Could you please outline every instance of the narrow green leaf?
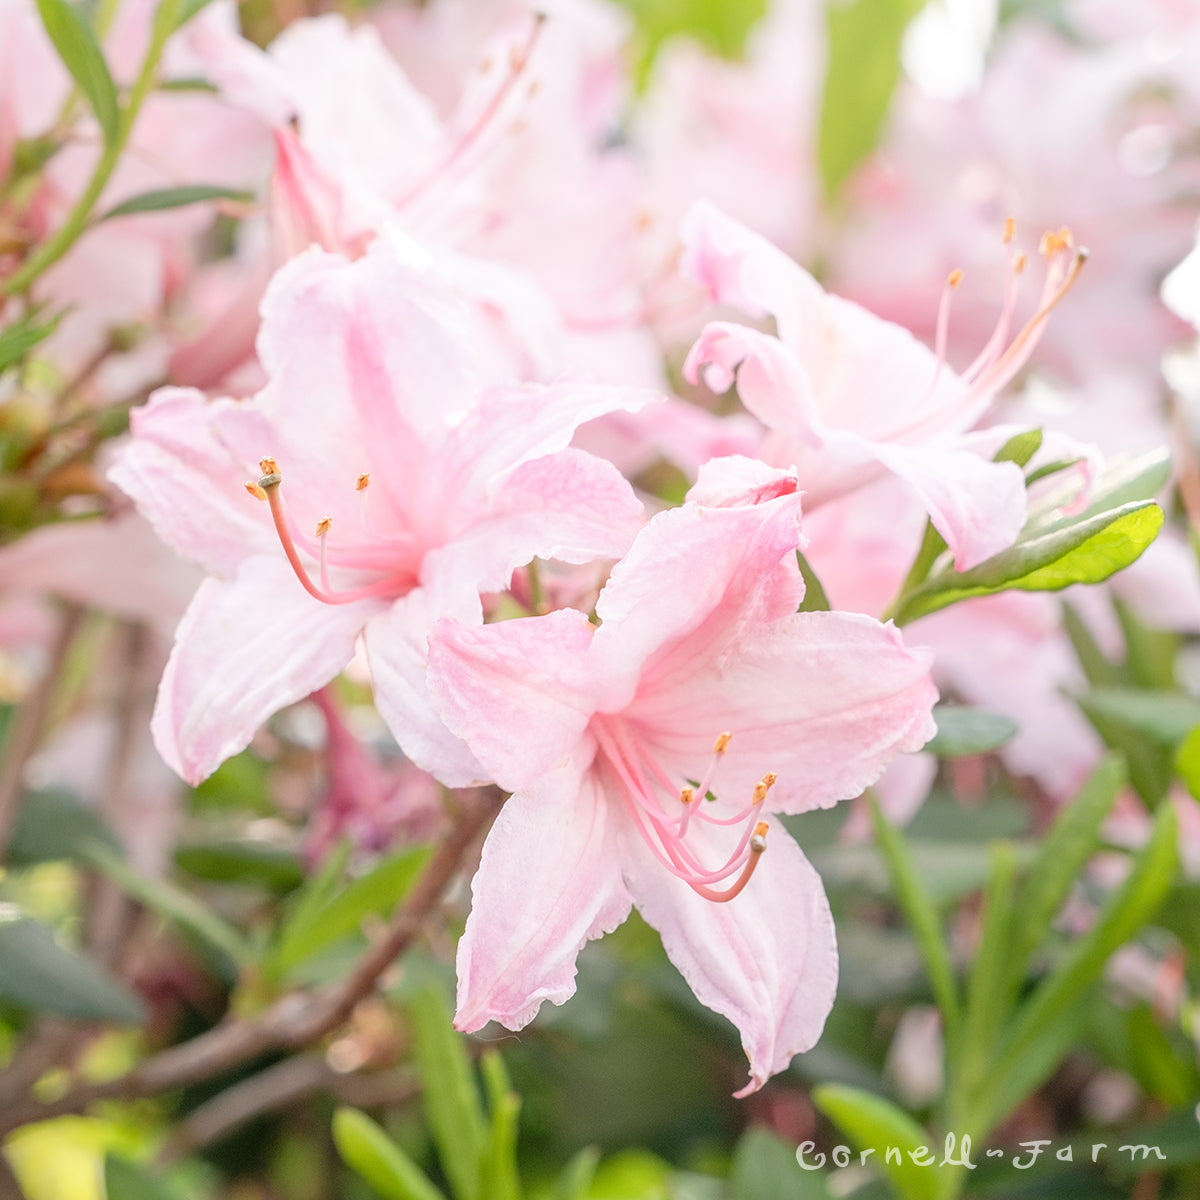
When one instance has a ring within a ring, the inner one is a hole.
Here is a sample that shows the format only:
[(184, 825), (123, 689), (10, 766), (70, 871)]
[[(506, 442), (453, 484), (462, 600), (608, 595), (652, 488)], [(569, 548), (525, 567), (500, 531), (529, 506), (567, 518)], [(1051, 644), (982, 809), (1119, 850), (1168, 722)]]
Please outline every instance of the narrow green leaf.
[(108, 848), (94, 842), (82, 848), (81, 858), (100, 871), (131, 896), (172, 923), (193, 945), (212, 970), (225, 982), (235, 983), (240, 970), (253, 962), (253, 953), (234, 928), (219, 917), (194, 897), (165, 880), (141, 876)]
[(1177, 821), (1173, 807), (1164, 804), (1158, 811), (1151, 836), (1133, 862), (1129, 875), (1115, 894), (1110, 897), (1092, 929), (1073, 944), (1055, 970), (1045, 979), (1022, 1009), (996, 1057), (991, 1082), (993, 1099), (989, 1125), (1006, 1114), (999, 1103), (1019, 1103), (1023, 1093), (1013, 1097), (1014, 1090), (1005, 1076), (1020, 1070), (1028, 1088), (1042, 1081), (1030, 1073), (1028, 1061), (1043, 1038), (1055, 1038), (1059, 1023), (1072, 1020), (1072, 1009), (1084, 992), (1100, 978), (1107, 960), (1116, 949), (1130, 940), (1155, 913), (1171, 888), (1175, 876)]
[(116, 88), (95, 35), (76, 7), (67, 0), (36, 0), (41, 20), (59, 56), (91, 106), (103, 133), (106, 143), (111, 143), (117, 136), (119, 121), (119, 108)]
[(479, 1091), (462, 1038), (453, 1030), (449, 1013), (439, 992), (428, 985), (417, 990), (410, 1003), (410, 1013), (413, 1020), (417, 1059), (424, 1084), (423, 1100), (427, 1121), (439, 1153), (440, 1160), (457, 1200), (487, 1200), (480, 1193), (481, 1171), (488, 1143), (488, 1134)]
[(902, 598), (919, 589), (926, 579), (940, 555), (948, 549), (946, 542), (931, 521), (927, 521), (921, 544), (898, 595)]
[(898, 901), (918, 941), (930, 978), (935, 998), (942, 1013), (947, 1044), (956, 1044), (961, 1020), (959, 997), (948, 948), (942, 933), (939, 917), (903, 838), (887, 821), (873, 797), (870, 805), (876, 840), (887, 865)]
[(1080, 583), (1088, 584), (1102, 582), (1137, 559), (1157, 535), (1164, 518), (1162, 509), (1152, 501), (1135, 501), (1118, 508), (1023, 539), (969, 571), (942, 570), (929, 578), (919, 592), (909, 596), (895, 613), (896, 624), (903, 624), (968, 598), (995, 594), (1006, 590), (1055, 591)]
[(145, 1010), (140, 998), (88, 959), (59, 945), (48, 926), (29, 918), (0, 920), (0, 999), (22, 1008), (75, 1020), (101, 1021), (139, 1026), (145, 1019)]
[(1200, 725), (1197, 725), (1181, 742), (1176, 753), (1174, 764), (1175, 770), (1194, 798), (1200, 801)]
[(1150, 1005), (1142, 1003), (1124, 1013), (1135, 1077), (1147, 1093), (1163, 1101), (1170, 1108), (1178, 1109), (1190, 1103), (1194, 1105), (1200, 1078), (1195, 1061), (1181, 1047), (1174, 1045), (1160, 1025)]
[(107, 1200), (178, 1200), (178, 1192), (160, 1179), (128, 1160), (109, 1154), (104, 1161), (104, 1193)]
[(201, 202), (224, 199), (250, 204), (254, 198), (253, 193), (243, 190), (211, 185), (189, 185), (172, 188), (148, 191), (130, 198), (115, 206), (97, 218), (98, 222), (125, 216), (173, 209)]
[(953, 758), (989, 753), (1001, 748), (1018, 733), (1018, 726), (1007, 717), (980, 709), (951, 705), (936, 705), (933, 711), (938, 733), (925, 745), (924, 750), (943, 758)]
[(1064, 471), (1079, 464), (1083, 459), (1076, 457), (1056, 460), (1028, 472), (1026, 476), (1026, 488), (1042, 479)]
[(481, 1192), (489, 1200), (521, 1200), (521, 1190), (516, 1158), (517, 1140), (517, 1120), (521, 1105), (520, 1097), (514, 1092), (498, 1051), (490, 1050), (482, 1056), (480, 1065), (491, 1114), (491, 1122), (486, 1153), (483, 1161), (484, 1173), (481, 1183)]
[(1125, 773), (1119, 759), (1109, 754), (1095, 769), (1076, 798), (1065, 808), (1041, 843), (1020, 890), (1008, 959), (1010, 992), (1023, 980), (1032, 955), (1048, 935), (1053, 920), (1065, 902), (1079, 875), (1097, 847), (1101, 827), (1125, 781)]
[(831, 606), (823, 587), (817, 575), (802, 553), (797, 551), (797, 559), (800, 571), (805, 584), (805, 594), (799, 610), (804, 612), (813, 611), (829, 611)]
[[(858, 1151), (872, 1150), (876, 1151), (868, 1161), (884, 1174), (901, 1200), (934, 1200), (938, 1193), (939, 1182), (938, 1171), (930, 1169), (937, 1155), (930, 1145), (930, 1135), (904, 1111), (879, 1095), (840, 1085), (823, 1085), (813, 1089), (812, 1098), (817, 1108), (839, 1127)], [(896, 1147), (900, 1153), (889, 1159), (884, 1152), (889, 1147)]]
[(1111, 686), (1126, 682), (1122, 667), (1106, 657), (1085, 623), (1073, 605), (1064, 600), (1062, 606), (1064, 626), (1088, 682), (1094, 686)]
[(1034, 428), (1017, 434), (1010, 438), (993, 457), (993, 461), (999, 462), (1010, 461), (1023, 468), (1027, 465), (1040, 448), (1043, 440), (1043, 432), (1041, 428)]
[(1007, 959), (1013, 928), (1013, 911), (1016, 870), (1016, 859), (1010, 843), (998, 842), (992, 844), (992, 872), (984, 902), (981, 937), (968, 980), (960, 1060), (963, 1064), (963, 1086), (969, 1089), (976, 1085), (980, 1074), (985, 1071), (993, 1042), (999, 1037), (1007, 1019), (1010, 996), (1005, 985), (1008, 971)]
[(301, 886), (305, 877), (303, 868), (295, 852), (267, 842), (245, 839), (194, 843), (178, 847), (174, 854), (176, 865), (193, 876), (210, 881), (257, 885), (278, 893), (285, 893)]
[(1126, 649), (1126, 665), (1133, 683), (1140, 687), (1161, 690), (1170, 690), (1176, 687), (1175, 662), (1180, 642), (1179, 634), (1152, 628), (1145, 624), (1131, 607), (1119, 598), (1114, 597), (1113, 606), (1123, 633)]
[(319, 906), (307, 905), (289, 920), (269, 964), (270, 973), (281, 976), (286, 975), (307, 959), (360, 929), (364, 918), (371, 914), (388, 915), (403, 898), (416, 880), (429, 856), (428, 847), (410, 847), (383, 860), (368, 873), (354, 880)]
[(332, 1127), (334, 1144), (343, 1162), (370, 1184), (386, 1200), (446, 1200), (445, 1196), (377, 1124), (359, 1110), (342, 1106), (334, 1112)]
[(855, 167), (876, 147), (899, 73), (899, 49), (906, 26), (923, 5), (924, 0), (845, 0), (827, 5), (828, 59), (818, 137), (818, 159), (826, 197), (835, 197)]
[(596, 1172), (600, 1159), (600, 1152), (595, 1146), (588, 1146), (576, 1153), (556, 1179), (549, 1200), (585, 1200)]
[(1090, 718), (1098, 717), (1130, 729), (1158, 746), (1174, 750), (1200, 722), (1200, 701), (1181, 692), (1148, 690), (1135, 688), (1102, 687), (1093, 689), (1076, 699), (1080, 706)]
[(25, 321), (12, 325), (0, 332), (0, 373), (22, 360), (29, 351), (53, 333), (57, 326), (59, 317), (40, 324), (35, 324)]

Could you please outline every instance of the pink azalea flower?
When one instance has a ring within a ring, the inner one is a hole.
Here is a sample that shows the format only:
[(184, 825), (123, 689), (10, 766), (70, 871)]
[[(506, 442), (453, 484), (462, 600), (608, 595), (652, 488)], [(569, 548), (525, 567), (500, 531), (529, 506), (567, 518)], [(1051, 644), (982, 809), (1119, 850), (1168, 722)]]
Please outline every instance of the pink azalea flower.
[(560, 1004), (574, 992), (575, 958), (585, 942), (617, 927), (634, 904), (661, 933), (665, 948), (701, 1001), (737, 1025), (751, 1068), (746, 1095), (816, 1041), (833, 1000), (838, 964), (831, 916), (819, 879), (794, 841), (765, 811), (801, 812), (857, 795), (896, 753), (918, 749), (933, 733), (928, 655), (905, 648), (896, 629), (862, 616), (795, 612), (803, 592), (794, 553), (800, 537), (797, 478), (745, 458), (708, 463), (687, 504), (654, 517), (615, 569), (596, 606), (599, 628), (574, 609), (472, 628), (441, 620), (430, 636), (430, 687), (446, 719), (511, 796), (490, 833), (473, 886), (473, 906), (460, 947), (457, 1027), (471, 1031), (494, 1019), (515, 1030), (532, 1019), (544, 999)]
[[(684, 274), (708, 288), (716, 302), (732, 305), (754, 318), (775, 317), (779, 337), (730, 322), (710, 322), (688, 356), (684, 372), (693, 383), (702, 375), (715, 392), (729, 388), (736, 375), (740, 399), (772, 432), (759, 454), (770, 463), (797, 463), (808, 500), (815, 505), (890, 472), (902, 479), (917, 493), (963, 570), (987, 558), (1015, 540), (1025, 518), (1024, 479), (1015, 463), (991, 463), (970, 450), (961, 439), (1025, 360), (1048, 313), (1073, 280), (1082, 258), (1072, 258), (1061, 238), (1048, 243), (1049, 266), (1042, 308), (1004, 350), (1008, 311), (973, 368), (960, 377), (944, 361), (946, 305), (943, 310), (936, 354), (903, 329), (823, 290), (809, 274), (771, 244), (706, 203), (696, 205), (684, 221)], [(946, 304), (957, 280), (952, 278), (946, 292)]]
[(577, 424), (610, 410), (636, 410), (651, 394), (568, 382), (553, 387), (489, 384), (482, 379), (464, 307), (416, 246), (398, 235), (382, 235), (357, 263), (314, 249), (278, 273), (265, 299), (258, 353), (270, 379), (256, 397), (208, 402), (200, 392), (165, 388), (132, 417), (133, 438), (110, 475), (131, 496), (167, 542), (211, 571), (184, 617), (160, 689), (152, 727), (162, 755), (185, 778), (196, 782), (245, 745), (264, 718), (329, 682), (351, 658), (357, 636), (364, 635), (380, 710), (408, 755), (453, 785), (481, 778), (480, 769), (432, 715), (424, 692), (424, 630), (440, 614), (481, 620), (478, 592), (504, 589), (514, 568), (539, 555), (575, 562), (620, 555), (640, 522), (641, 506), (613, 466), (567, 447)]

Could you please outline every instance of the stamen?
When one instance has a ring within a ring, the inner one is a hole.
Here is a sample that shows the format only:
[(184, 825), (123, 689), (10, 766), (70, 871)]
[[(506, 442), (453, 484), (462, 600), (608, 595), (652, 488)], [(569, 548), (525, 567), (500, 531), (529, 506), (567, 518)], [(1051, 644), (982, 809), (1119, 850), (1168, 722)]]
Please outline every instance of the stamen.
[(1014, 217), (1010, 216), (1005, 221), (1003, 236), (1003, 244), (1007, 245), (1011, 244), (1014, 238), (1016, 229), (1016, 221)]
[(952, 294), (962, 283), (963, 273), (961, 269), (955, 268), (949, 275), (944, 286), (938, 309), (935, 342), (936, 367), (928, 394), (932, 395), (938, 385), (942, 371), (945, 365), (948, 334), (948, 327)]
[(316, 532), (320, 543), (320, 568), (321, 588), (314, 584), (300, 557), (292, 530), (293, 525), (284, 507), (281, 492), (282, 475), (274, 457), (263, 457), (259, 464), (264, 473), (256, 483), (247, 483), (247, 490), (257, 498), (267, 499), (277, 535), (293, 572), (306, 591), (317, 600), (330, 605), (351, 603), (362, 599), (402, 595), (411, 587), (411, 580), (395, 576), (383, 578), (359, 588), (342, 592), (335, 591), (329, 586), (326, 544), (327, 536), (333, 522), (328, 517), (318, 523)]
[(769, 827), (766, 822), (758, 822), (749, 843), (750, 856), (734, 884), (724, 891), (716, 891), (707, 887), (693, 885), (698, 894), (715, 903), (727, 902), (735, 898), (745, 888), (753, 874), (766, 847), (766, 835)]

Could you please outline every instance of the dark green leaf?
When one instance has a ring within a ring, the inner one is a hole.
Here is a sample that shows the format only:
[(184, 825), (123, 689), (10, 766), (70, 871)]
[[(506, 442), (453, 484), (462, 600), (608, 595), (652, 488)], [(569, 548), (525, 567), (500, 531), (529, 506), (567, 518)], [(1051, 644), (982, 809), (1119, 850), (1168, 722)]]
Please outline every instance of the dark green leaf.
[(1018, 731), (1016, 724), (1006, 717), (979, 709), (949, 705), (937, 705), (932, 712), (938, 731), (923, 749), (945, 759), (990, 753), (1005, 745)]
[(201, 843), (178, 847), (174, 855), (176, 864), (191, 875), (211, 881), (257, 885), (278, 893), (288, 892), (300, 886), (305, 878), (303, 867), (293, 851), (261, 841), (244, 840)]
[(207, 201), (225, 199), (249, 204), (254, 198), (253, 193), (241, 190), (209, 185), (189, 185), (173, 188), (149, 191), (130, 198), (112, 208), (99, 217), (98, 222), (125, 216), (167, 210)]
[(158, 1178), (139, 1166), (125, 1159), (109, 1154), (104, 1162), (104, 1184), (106, 1200), (178, 1200), (178, 1192)]
[(8, 850), (8, 859), (14, 866), (79, 857), (86, 845), (96, 842), (106, 845), (114, 853), (120, 853), (119, 842), (92, 809), (86, 808), (73, 794), (57, 789), (30, 791), (23, 797)]
[(137, 996), (86, 958), (59, 945), (49, 928), (40, 922), (27, 918), (0, 921), (0, 998), (19, 1007), (76, 1020), (96, 1020), (137, 1026), (145, 1020), (144, 1006)]
[(67, 0), (35, 0), (42, 22), (62, 61), (87, 99), (102, 130), (106, 143), (112, 142), (117, 134), (119, 122), (119, 108), (116, 88), (95, 35), (76, 7)]
[(1127, 681), (1122, 667), (1106, 657), (1085, 623), (1072, 604), (1064, 601), (1062, 607), (1064, 626), (1088, 682), (1094, 686), (1112, 686)]
[(1182, 693), (1130, 688), (1102, 687), (1093, 689), (1076, 699), (1080, 706), (1090, 718), (1098, 717), (1131, 730), (1159, 746), (1174, 750), (1200, 722), (1200, 701)]
[(818, 158), (826, 196), (835, 197), (855, 167), (876, 147), (900, 70), (899, 51), (905, 28), (923, 5), (924, 0), (847, 0), (827, 5), (828, 58), (818, 138)]

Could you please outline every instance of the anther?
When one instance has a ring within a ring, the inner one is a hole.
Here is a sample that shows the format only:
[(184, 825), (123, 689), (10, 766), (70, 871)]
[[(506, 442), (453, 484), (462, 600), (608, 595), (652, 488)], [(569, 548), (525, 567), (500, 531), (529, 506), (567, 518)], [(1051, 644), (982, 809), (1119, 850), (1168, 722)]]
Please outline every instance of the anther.
[(723, 755), (726, 751), (733, 735), (727, 731), (719, 734), (714, 743), (713, 749), (713, 753), (719, 755)]
[(1027, 255), (1023, 252), (1018, 254), (1013, 264), (1013, 271), (1014, 275), (1020, 275), (1025, 269), (1027, 265)]
[(355, 487), (357, 491), (361, 492), (367, 488), (370, 484), (370, 476), (369, 472), (364, 472), (357, 475)]
[(766, 822), (758, 822), (749, 843), (750, 852), (755, 855), (760, 855), (766, 850), (766, 837), (768, 830), (768, 826)]
[(763, 777), (756, 785), (753, 794), (752, 803), (756, 805), (762, 803), (765, 799), (770, 789), (777, 780), (777, 775), (773, 772), (767, 772)]
[(689, 786), (681, 787), (679, 796), (680, 800), (685, 806), (693, 803), (694, 799), (694, 789)]
[(951, 289), (955, 289), (959, 287), (963, 278), (963, 272), (961, 268), (956, 268), (950, 272), (946, 282), (946, 286)]
[(247, 481), (244, 486), (247, 491), (257, 499), (264, 502), (268, 502), (268, 494), (258, 482), (252, 481)]
[(259, 461), (260, 472), (264, 475), (275, 475), (280, 473), (277, 461), (273, 456), (264, 456)]
[(1003, 244), (1007, 245), (1011, 243), (1015, 235), (1016, 225), (1015, 217), (1009, 216), (1005, 221), (1003, 237)]
[(332, 519), (327, 517), (320, 520), (316, 526), (316, 537), (323, 537), (329, 532), (332, 526)]

